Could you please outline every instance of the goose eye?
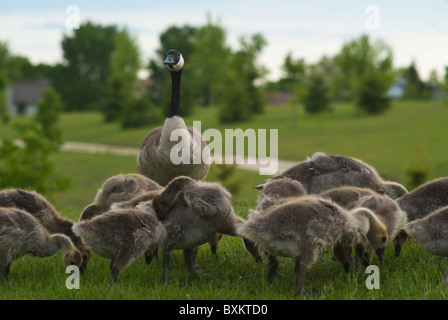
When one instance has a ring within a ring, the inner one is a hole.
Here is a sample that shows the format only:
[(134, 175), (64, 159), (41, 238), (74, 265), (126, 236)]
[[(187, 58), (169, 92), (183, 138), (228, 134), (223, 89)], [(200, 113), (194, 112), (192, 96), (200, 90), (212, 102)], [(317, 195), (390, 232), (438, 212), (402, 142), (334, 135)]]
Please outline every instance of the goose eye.
[(382, 242), (386, 242), (386, 237), (384, 235), (382, 238)]

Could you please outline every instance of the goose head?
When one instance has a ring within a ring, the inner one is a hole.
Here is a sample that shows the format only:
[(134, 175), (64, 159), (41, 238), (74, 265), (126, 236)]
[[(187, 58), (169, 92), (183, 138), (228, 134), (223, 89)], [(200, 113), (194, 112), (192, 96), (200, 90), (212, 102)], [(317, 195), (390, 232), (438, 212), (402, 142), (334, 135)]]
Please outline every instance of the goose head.
[(176, 50), (172, 49), (168, 51), (167, 56), (164, 62), (162, 63), (167, 66), (169, 70), (177, 72), (181, 70), (183, 68), (184, 64), (184, 60), (182, 55), (179, 50)]

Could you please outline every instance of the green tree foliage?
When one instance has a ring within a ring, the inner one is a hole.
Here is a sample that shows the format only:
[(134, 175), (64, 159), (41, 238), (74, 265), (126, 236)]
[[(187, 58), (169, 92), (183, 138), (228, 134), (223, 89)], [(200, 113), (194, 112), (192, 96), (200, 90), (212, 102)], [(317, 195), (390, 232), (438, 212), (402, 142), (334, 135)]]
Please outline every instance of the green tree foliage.
[(390, 87), (395, 77), (392, 64), (393, 60), (392, 51), (390, 47), (382, 41), (378, 40), (372, 43), (367, 35), (363, 35), (359, 38), (349, 42), (344, 45), (340, 53), (335, 56), (333, 60), (338, 69), (338, 71), (332, 79), (337, 97), (342, 99), (351, 100), (357, 97), (359, 88), (366, 74), (380, 73), (385, 86)]
[(370, 72), (372, 73), (365, 74), (361, 80), (361, 84), (358, 90), (357, 104), (358, 108), (364, 111), (369, 114), (378, 114), (383, 112), (390, 107), (390, 99), (386, 94), (390, 86), (390, 82), (384, 79), (383, 75), (377, 72)]
[(0, 188), (22, 188), (35, 190), (46, 195), (69, 188), (71, 181), (69, 177), (65, 176), (58, 176), (54, 174), (54, 165), (50, 158), (53, 153), (57, 151), (62, 141), (61, 132), (58, 126), (58, 120), (63, 108), (61, 101), (57, 93), (51, 87), (45, 93), (41, 101), (37, 107), (37, 113), (34, 118), (22, 119), (20, 121), (16, 119), (10, 124), (12, 130), (16, 131), (17, 135), (12, 139), (3, 139), (0, 148)]
[(240, 49), (234, 53), (230, 53), (228, 59), (228, 67), (223, 83), (225, 84), (221, 89), (221, 93), (219, 96), (219, 118), (221, 122), (227, 122), (244, 121), (250, 118), (253, 113), (262, 113), (263, 107), (262, 94), (260, 90), (255, 84), (265, 73), (265, 69), (256, 65), (256, 58), (261, 52), (266, 43), (265, 39), (259, 34), (255, 34), (250, 39), (244, 38), (240, 38)]
[(135, 39), (130, 36), (127, 30), (122, 30), (115, 35), (115, 47), (110, 57), (110, 72), (107, 81), (108, 85), (107, 96), (107, 101), (103, 109), (103, 113), (104, 117), (107, 122), (114, 121), (119, 119), (126, 105), (132, 103), (136, 95), (136, 90), (137, 74), (141, 66), (139, 49)]
[(50, 73), (52, 84), (61, 95), (64, 102), (68, 110), (99, 110), (101, 106), (105, 104), (105, 98), (107, 94), (110, 71), (110, 58), (115, 49), (116, 41), (116, 37), (118, 30), (116, 26), (104, 26), (90, 22), (86, 22), (81, 24), (79, 29), (75, 29), (73, 33), (64, 35), (62, 42), (62, 46), (64, 61), (62, 64), (57, 65), (54, 71)]
[(126, 129), (131, 128), (146, 126), (153, 124), (157, 124), (162, 122), (163, 118), (161, 114), (160, 109), (155, 107), (151, 100), (147, 96), (143, 96), (142, 98), (129, 100), (129, 102), (125, 105), (121, 111), (120, 121), (122, 128)]
[(283, 77), (279, 81), (279, 89), (283, 91), (283, 90), (292, 91), (296, 91), (298, 86), (302, 85), (304, 81), (305, 77), (306, 66), (305, 62), (303, 58), (294, 59), (290, 51), (285, 58), (282, 68), (283, 73)]
[(425, 83), (421, 79), (417, 70), (414, 60), (409, 67), (403, 70), (402, 77), (407, 81), (406, 85), (405, 90), (402, 97), (404, 99), (430, 99), (432, 96), (431, 92), (427, 89)]
[(200, 100), (203, 100), (205, 105), (212, 106), (216, 104), (217, 95), (221, 94), (225, 94), (226, 89), (224, 85), (225, 84), (230, 61), (231, 52), (230, 48), (226, 45), (226, 34), (224, 29), (218, 22), (212, 23), (210, 15), (206, 24), (199, 28), (194, 38), (194, 53), (191, 58), (191, 67), (194, 71), (195, 81), (199, 91)]
[(329, 88), (327, 84), (323, 75), (319, 73), (312, 73), (307, 80), (306, 89), (303, 95), (303, 99), (304, 107), (306, 112), (312, 114), (318, 113), (329, 109), (330, 100), (329, 93)]

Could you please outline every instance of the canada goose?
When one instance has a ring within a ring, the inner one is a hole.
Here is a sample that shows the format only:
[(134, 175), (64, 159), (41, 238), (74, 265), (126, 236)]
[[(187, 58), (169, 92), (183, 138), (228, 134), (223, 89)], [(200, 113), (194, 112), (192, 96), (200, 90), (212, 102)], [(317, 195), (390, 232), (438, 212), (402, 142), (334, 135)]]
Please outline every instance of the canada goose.
[(377, 221), (372, 212), (365, 208), (358, 208), (349, 212), (333, 202), (314, 196), (303, 196), (269, 208), (262, 214), (250, 215), (248, 220), (237, 228), (240, 235), (252, 241), (262, 249), (270, 254), (268, 280), (271, 281), (276, 274), (277, 265), (276, 256), (290, 257), (295, 260), (295, 270), (297, 290), (296, 295), (304, 295), (303, 285), (307, 271), (327, 248), (338, 243), (343, 243), (351, 246), (356, 244), (359, 233), (365, 234), (376, 245), (380, 245), (388, 239), (386, 229), (375, 233), (372, 221)]
[(120, 175), (113, 176), (109, 178), (103, 183), (102, 187), (98, 192), (95, 199), (95, 202), (87, 206), (86, 207), (81, 214), (80, 220), (85, 220), (93, 218), (95, 216), (110, 210), (110, 206), (114, 203), (127, 201), (148, 191), (163, 189), (158, 183), (140, 174), (118, 174)]
[(90, 258), (90, 253), (85, 246), (81, 239), (73, 233), (71, 229), (74, 222), (60, 215), (50, 202), (42, 195), (34, 191), (29, 191), (18, 189), (7, 189), (0, 192), (0, 207), (13, 208), (21, 209), (27, 212), (37, 219), (46, 230), (51, 234), (61, 233), (67, 235), (82, 255), (83, 261), (80, 270), (82, 274)]
[[(139, 173), (144, 175), (164, 186), (168, 184), (174, 178), (180, 176), (188, 176), (196, 180), (204, 180), (207, 174), (210, 166), (210, 151), (206, 142), (199, 131), (192, 127), (186, 125), (182, 117), (180, 105), (180, 93), (181, 75), (184, 64), (184, 59), (181, 53), (177, 50), (168, 50), (166, 61), (164, 61), (171, 73), (172, 83), (172, 91), (170, 108), (163, 126), (155, 128), (148, 133), (144, 140), (136, 162)], [(172, 150), (176, 150), (175, 154), (178, 156), (180, 150), (172, 149), (182, 143), (190, 152), (189, 156), (182, 154), (182, 161), (179, 163), (173, 163), (172, 156)], [(179, 142), (179, 136), (173, 137), (177, 134), (181, 134), (181, 142)]]
[(397, 199), (397, 202), (401, 209), (407, 213), (408, 219), (410, 221), (422, 218), (440, 208), (448, 205), (448, 177), (444, 177), (429, 181)]
[[(283, 177), (287, 177), (301, 182), (308, 194), (316, 194), (335, 187), (346, 185), (362, 187), (371, 189), (379, 193), (384, 193), (393, 199), (399, 197), (408, 192), (403, 186), (394, 182), (387, 182), (383, 181), (374, 168), (359, 160), (345, 156), (339, 155), (330, 155), (320, 152), (316, 152), (308, 159), (296, 165), (277, 176), (271, 179), (277, 179)], [(264, 185), (259, 185), (254, 188), (262, 189)]]
[(273, 205), (278, 204), (287, 200), (293, 197), (299, 197), (307, 194), (301, 183), (298, 181), (287, 178), (280, 178), (271, 180), (266, 183), (258, 199), (256, 209), (257, 211), (264, 210)]
[(80, 267), (83, 260), (81, 254), (76, 248), (68, 236), (59, 233), (51, 234), (41, 225), (39, 221), (26, 211), (14, 207), (12, 208), (0, 208), (0, 277), (5, 277), (9, 274), (11, 261), (28, 254), (40, 257), (45, 257), (52, 256), (60, 250), (62, 250), (63, 260), (66, 266), (73, 265)]
[[(235, 214), (232, 206), (230, 193), (218, 183), (212, 182), (197, 181), (185, 176), (181, 176), (170, 182), (165, 189), (155, 196), (152, 202), (152, 206), (158, 218), (165, 226), (167, 233), (167, 238), (162, 247), (164, 281), (168, 282), (168, 267), (170, 259), (170, 250), (184, 250), (185, 265), (190, 274), (196, 274), (195, 259), (198, 247), (207, 242), (218, 234), (222, 234), (240, 237), (236, 230), (238, 225), (243, 224), (244, 220)], [(251, 242), (243, 238), (243, 242), (246, 248), (258, 262), (260, 258), (260, 253), (257, 247)]]
[[(404, 225), (407, 221), (406, 213), (401, 210), (395, 200), (393, 200), (386, 196), (377, 194), (375, 195), (371, 195), (360, 198), (356, 205), (358, 207), (362, 207), (370, 209), (386, 227), (388, 235), (388, 240), (394, 242), (396, 254), (400, 252), (402, 243), (400, 239), (397, 237), (402, 230)], [(382, 264), (385, 247), (377, 248), (376, 252), (378, 256), (380, 264)]]
[(119, 271), (127, 267), (135, 260), (146, 253), (149, 258), (153, 252), (159, 248), (164, 241), (166, 236), (165, 228), (150, 211), (144, 212), (138, 209), (119, 209), (112, 210), (88, 220), (84, 220), (74, 224), (73, 229), (74, 233), (81, 237), (83, 241), (90, 250), (98, 255), (111, 260), (110, 266), (111, 276), (114, 282), (116, 282)]
[[(407, 223), (404, 227), (405, 231), (417, 241), (417, 243), (430, 253), (434, 255), (446, 257), (448, 254), (448, 205), (422, 218)], [(448, 265), (443, 277), (444, 283), (448, 283)]]

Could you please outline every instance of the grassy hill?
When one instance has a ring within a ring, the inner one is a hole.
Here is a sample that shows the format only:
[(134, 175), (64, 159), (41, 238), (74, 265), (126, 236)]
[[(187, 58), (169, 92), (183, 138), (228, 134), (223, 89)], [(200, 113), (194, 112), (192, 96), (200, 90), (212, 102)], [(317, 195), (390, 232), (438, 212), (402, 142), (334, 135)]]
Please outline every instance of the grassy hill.
[[(446, 123), (448, 116), (448, 107), (442, 103), (411, 101), (395, 101), (390, 110), (383, 114), (374, 116), (360, 114), (352, 104), (337, 104), (333, 106), (333, 111), (316, 115), (308, 115), (300, 110), (297, 123), (293, 123), (293, 111), (291, 106), (271, 106), (266, 108), (266, 112), (247, 122), (228, 125), (219, 124), (217, 117), (217, 108), (197, 108), (194, 116), (186, 118), (187, 124), (192, 125), (192, 120), (201, 120), (202, 131), (214, 127), (224, 134), (224, 129), (278, 129), (278, 153), (280, 159), (300, 162), (317, 151), (352, 156), (360, 159), (374, 166), (383, 178), (406, 184), (405, 166), (414, 163), (420, 149), (424, 162), (430, 169), (429, 179), (448, 175), (448, 161)], [(62, 118), (61, 123), (66, 141), (76, 141), (91, 142), (125, 146), (139, 147), (146, 134), (152, 127), (122, 131), (117, 124), (104, 124), (100, 113), (66, 113)], [(79, 154), (61, 154), (56, 156), (58, 169), (72, 174), (75, 179), (75, 187), (89, 188), (91, 194), (93, 186), (95, 192), (103, 181), (112, 174), (131, 172), (136, 172), (135, 157), (102, 156)], [(257, 197), (257, 193), (251, 189), (253, 185), (264, 181), (268, 176), (261, 176), (254, 172), (238, 170), (242, 185), (237, 198), (252, 201)], [(64, 193), (63, 197), (67, 205), (79, 204), (78, 200), (73, 202), (67, 197), (68, 193)], [(80, 197), (83, 190), (77, 190), (73, 196)], [(211, 180), (214, 177), (212, 169)], [(93, 199), (93, 194), (87, 199)]]
[[(357, 157), (374, 166), (384, 178), (404, 183), (406, 179), (404, 168), (415, 160), (418, 148), (422, 150), (424, 161), (431, 169), (429, 179), (448, 175), (448, 161), (446, 124), (448, 107), (440, 103), (407, 101), (393, 102), (392, 108), (382, 115), (368, 116), (358, 113), (352, 104), (334, 104), (334, 111), (312, 116), (299, 111), (297, 124), (293, 122), (294, 114), (291, 106), (268, 106), (264, 114), (257, 116), (249, 122), (224, 126), (218, 123), (216, 109), (198, 109), (195, 115), (186, 119), (188, 125), (194, 120), (202, 120), (202, 129), (217, 128), (222, 132), (227, 128), (278, 129), (279, 137), (278, 146), (279, 158), (298, 162), (318, 151)], [(94, 254), (78, 290), (68, 290), (65, 286), (66, 275), (59, 255), (44, 259), (25, 257), (12, 262), (10, 279), (0, 285), (0, 298), (7, 299), (292, 299), (295, 291), (292, 261), (280, 258), (280, 272), (284, 275), (269, 286), (265, 280), (267, 267), (254, 263), (239, 239), (224, 237), (218, 249), (218, 261), (211, 256), (208, 246), (200, 247), (196, 264), (207, 271), (194, 280), (186, 276), (181, 252), (174, 252), (172, 256), (171, 281), (166, 285), (162, 283), (161, 262), (155, 261), (148, 269), (142, 257), (121, 273), (116, 284), (109, 279), (109, 261)], [(331, 260), (331, 251), (320, 258), (310, 271), (305, 284), (307, 289), (316, 288), (319, 294), (304, 299), (448, 299), (448, 290), (440, 281), (447, 263), (430, 255), (411, 240), (404, 246), (400, 258), (393, 257), (393, 247), (387, 247), (381, 271), (381, 286), (379, 290), (370, 290), (365, 287), (366, 275), (363, 266), (346, 274), (341, 265)], [(136, 172), (135, 157), (62, 152), (54, 156), (57, 171), (73, 176), (72, 189), (54, 195), (55, 205), (64, 216), (77, 220), (82, 209), (92, 201), (104, 180), (115, 174)], [(150, 127), (123, 131), (115, 124), (104, 124), (100, 113), (65, 113), (61, 121), (65, 140), (101, 143), (115, 145), (139, 147)], [(240, 184), (240, 192), (234, 196), (236, 212), (245, 218), (259, 193), (251, 187), (269, 178), (250, 171), (237, 170), (234, 177)], [(10, 128), (0, 127), (0, 139), (11, 134)], [(215, 167), (210, 174), (209, 179), (216, 179)], [(371, 263), (379, 263), (376, 258)]]

